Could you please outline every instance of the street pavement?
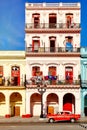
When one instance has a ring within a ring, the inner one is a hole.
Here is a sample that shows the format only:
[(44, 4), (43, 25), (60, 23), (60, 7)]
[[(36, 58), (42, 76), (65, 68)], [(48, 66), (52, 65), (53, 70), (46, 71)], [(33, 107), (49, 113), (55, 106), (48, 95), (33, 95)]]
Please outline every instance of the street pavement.
[[(41, 123), (46, 122), (48, 122), (48, 119), (46, 118), (34, 117), (26, 118), (18, 117), (14, 116), (16, 117), (5, 118), (7, 117), (0, 117), (0, 123), (16, 123), (21, 122), (19, 123), (24, 122), (26, 123), (31, 122), (43, 122)], [(86, 125), (87, 121), (87, 117), (82, 117), (76, 122), (81, 123), (85, 123)]]

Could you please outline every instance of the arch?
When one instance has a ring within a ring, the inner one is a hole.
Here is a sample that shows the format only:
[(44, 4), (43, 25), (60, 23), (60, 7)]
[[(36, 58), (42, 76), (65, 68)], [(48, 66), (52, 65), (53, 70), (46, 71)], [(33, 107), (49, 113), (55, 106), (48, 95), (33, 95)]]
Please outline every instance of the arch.
[(30, 100), (30, 112), (32, 116), (40, 116), (41, 108), (41, 95), (39, 93), (35, 93), (31, 95)]
[(75, 62), (69, 63), (71, 62), (65, 62), (62, 64), (66, 66), (64, 67), (71, 66), (72, 67), (76, 65), (76, 63)]
[(1, 105), (4, 101), (5, 103), (5, 95), (4, 94), (0, 92), (0, 103)]
[(38, 36), (33, 36), (32, 39), (35, 40), (40, 40), (40, 37)]
[(10, 101), (15, 101), (13, 102), (22, 101), (22, 97), (20, 93), (16, 92), (13, 92), (10, 96)]
[(10, 104), (11, 116), (20, 116), (21, 111), (22, 99), (22, 95), (21, 94), (17, 92), (13, 92), (10, 96)]
[(33, 17), (37, 17), (41, 15), (38, 13), (33, 13), (32, 15)]
[(0, 116), (4, 116), (6, 109), (6, 101), (5, 96), (1, 91), (0, 94)]
[(75, 113), (75, 96), (73, 94), (69, 93), (68, 93), (64, 95), (63, 98), (63, 110), (71, 111), (71, 112)]
[(57, 63), (48, 63), (46, 64), (48, 67), (53, 66), (57, 67), (59, 64)]
[(54, 114), (58, 112), (58, 108), (59, 100), (58, 96), (54, 93), (50, 93), (47, 97), (47, 113), (49, 113)]

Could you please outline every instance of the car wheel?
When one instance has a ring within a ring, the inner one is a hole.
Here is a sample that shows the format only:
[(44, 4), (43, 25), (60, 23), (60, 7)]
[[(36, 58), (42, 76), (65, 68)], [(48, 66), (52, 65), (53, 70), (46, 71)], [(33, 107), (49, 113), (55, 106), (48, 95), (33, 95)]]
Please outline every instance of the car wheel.
[(53, 123), (54, 121), (53, 117), (52, 119), (51, 117), (49, 120), (49, 123)]
[(70, 121), (72, 122), (70, 123), (74, 123), (75, 121), (75, 119), (73, 117)]

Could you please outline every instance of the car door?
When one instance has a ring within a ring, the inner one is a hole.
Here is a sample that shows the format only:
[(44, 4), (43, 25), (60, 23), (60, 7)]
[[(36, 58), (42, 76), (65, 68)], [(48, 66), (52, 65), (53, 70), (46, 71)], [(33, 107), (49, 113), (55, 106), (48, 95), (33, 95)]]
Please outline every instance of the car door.
[(70, 119), (70, 113), (69, 112), (65, 112), (65, 121), (71, 120)]
[(57, 118), (58, 121), (64, 121), (65, 119), (64, 114), (65, 113), (62, 112), (58, 113)]

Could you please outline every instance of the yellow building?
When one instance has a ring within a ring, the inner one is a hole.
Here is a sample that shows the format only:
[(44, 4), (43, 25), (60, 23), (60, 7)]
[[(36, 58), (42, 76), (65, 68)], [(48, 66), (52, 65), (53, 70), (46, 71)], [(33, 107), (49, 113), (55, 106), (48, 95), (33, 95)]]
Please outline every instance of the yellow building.
[(0, 116), (10, 117), (11, 116), (21, 116), (25, 114), (25, 52), (23, 51), (0, 51)]

